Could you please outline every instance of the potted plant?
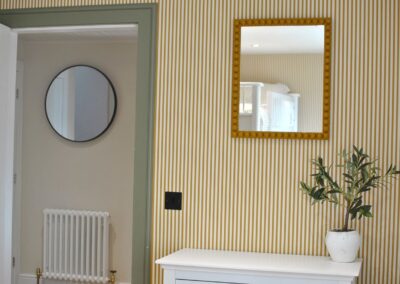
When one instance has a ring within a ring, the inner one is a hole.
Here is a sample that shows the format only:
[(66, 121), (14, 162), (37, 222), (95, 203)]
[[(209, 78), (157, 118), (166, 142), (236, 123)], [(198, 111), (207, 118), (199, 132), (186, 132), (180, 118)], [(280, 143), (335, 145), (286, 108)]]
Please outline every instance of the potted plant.
[(373, 216), (371, 211), (372, 205), (365, 204), (363, 198), (365, 194), (371, 190), (382, 188), (386, 188), (390, 183), (400, 172), (395, 166), (390, 165), (386, 171), (382, 172), (377, 165), (377, 159), (372, 159), (360, 148), (354, 146), (351, 153), (344, 151), (339, 155), (344, 163), (334, 166), (342, 169), (341, 179), (336, 180), (332, 177), (331, 172), (332, 166), (326, 166), (324, 162), (323, 158), (319, 157), (311, 162), (315, 167), (315, 173), (311, 174), (313, 182), (310, 185), (305, 182), (300, 182), (300, 189), (305, 193), (313, 200), (312, 204), (326, 201), (335, 204), (344, 211), (343, 227), (339, 229), (330, 230), (327, 234), (325, 242), (329, 253), (333, 261), (340, 262), (353, 262), (356, 258), (360, 243), (360, 237), (357, 231), (356, 231), (349, 226), (349, 221), (358, 217), (360, 219), (364, 217), (368, 218)]

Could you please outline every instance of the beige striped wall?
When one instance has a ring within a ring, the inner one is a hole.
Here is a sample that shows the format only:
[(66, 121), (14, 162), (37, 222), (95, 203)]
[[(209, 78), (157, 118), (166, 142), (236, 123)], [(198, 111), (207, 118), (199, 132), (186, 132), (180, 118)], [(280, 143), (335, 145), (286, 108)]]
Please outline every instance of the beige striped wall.
[[(310, 159), (319, 153), (330, 160), (334, 160), (338, 151), (353, 144), (361, 145), (385, 162), (400, 161), (399, 112), (399, 59), (399, 14), (400, 5), (398, 0), (259, 0), (159, 0), (159, 31), (158, 41), (154, 183), (152, 260), (184, 247), (321, 255), (326, 253), (323, 240), (327, 228), (337, 227), (343, 217), (332, 208), (324, 206), (310, 207), (309, 202), (298, 192), (298, 182), (310, 174)], [(331, 17), (333, 25), (331, 137), (329, 141), (246, 139), (232, 139), (230, 133), (232, 22), (233, 18), (274, 18), (279, 17)], [(363, 238), (361, 253), (364, 263), (360, 283), (400, 283), (400, 188), (398, 182), (391, 189), (370, 194), (367, 199), (375, 204), (374, 210), (375, 218), (358, 223), (357, 227)], [(28, 1), (1, 0), (2, 9), (15, 8), (140, 2), (136, 1), (58, 0)], [(162, 210), (164, 190), (183, 191), (183, 212), (174, 212)], [(152, 265), (152, 283), (162, 283), (160, 268)]]
[(295, 93), (300, 94), (298, 120), (298, 132), (322, 132), (323, 100), (323, 78), (324, 54), (242, 54), (240, 62), (240, 80), (247, 82), (283, 83), (289, 87), (291, 93)]

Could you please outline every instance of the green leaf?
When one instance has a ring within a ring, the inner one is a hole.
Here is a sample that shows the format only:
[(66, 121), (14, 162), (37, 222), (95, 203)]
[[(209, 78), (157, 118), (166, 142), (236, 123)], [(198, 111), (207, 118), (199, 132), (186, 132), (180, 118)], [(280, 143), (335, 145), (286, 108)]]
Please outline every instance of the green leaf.
[(361, 206), (362, 203), (362, 199), (361, 198), (357, 198), (357, 200), (356, 198), (351, 206), (352, 208), (356, 208)]
[(361, 164), (358, 168), (358, 169), (362, 169), (373, 164), (372, 162), (367, 162), (363, 164)]
[(351, 180), (354, 180), (354, 178), (350, 175), (346, 173), (343, 173), (343, 176)]
[(389, 170), (387, 170), (385, 175), (389, 175), (391, 173), (392, 169), (392, 165), (390, 165), (388, 169)]
[(357, 194), (364, 193), (362, 192), (367, 192), (371, 190), (371, 187), (367, 186), (364, 186), (360, 188), (357, 192)]
[(315, 177), (315, 179), (318, 185), (323, 186), (325, 186), (325, 183), (323, 177), (322, 177), (319, 175)]
[[(367, 212), (362, 215), (363, 216), (368, 218), (372, 218), (373, 216), (374, 215), (370, 212)], [(359, 218), (361, 218), (360, 216)]]
[(304, 182), (300, 182), (301, 189), (306, 193), (308, 194), (311, 190), (311, 187), (305, 183)]
[(360, 159), (359, 161), (360, 165), (363, 164), (364, 160), (366, 160), (368, 157), (368, 155), (363, 155)]
[(370, 205), (363, 205), (365, 206), (360, 206), (358, 210), (359, 216), (360, 219), (362, 217), (360, 216), (369, 217), (373, 217), (372, 213), (370, 211), (372, 206)]
[(369, 175), (368, 171), (364, 168), (362, 169), (361, 170), (361, 175), (363, 179), (364, 183), (367, 179), (368, 181)]
[(363, 153), (363, 149), (361, 148), (357, 148), (357, 146), (353, 145), (353, 149), (357, 154), (361, 155)]
[(357, 164), (357, 156), (354, 154), (352, 154), (352, 162), (353, 164)]
[(313, 193), (313, 198), (317, 200), (322, 200), (326, 199), (326, 195), (324, 194), (325, 188), (321, 188), (317, 190)]

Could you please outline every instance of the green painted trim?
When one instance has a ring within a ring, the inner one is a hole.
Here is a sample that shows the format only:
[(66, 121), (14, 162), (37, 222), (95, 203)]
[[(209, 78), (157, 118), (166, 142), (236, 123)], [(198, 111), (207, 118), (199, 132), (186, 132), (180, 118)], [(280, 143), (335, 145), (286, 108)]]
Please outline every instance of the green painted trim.
[[(133, 23), (146, 22), (145, 18), (149, 17), (148, 13), (155, 13), (156, 9), (156, 4), (135, 4), (131, 5), (119, 5), (97, 6), (71, 7), (60, 8), (30, 9), (4, 10), (0, 10), (0, 23), (8, 26), (12, 28), (29, 27), (58, 26), (83, 25), (110, 24), (116, 24)], [(151, 24), (148, 19), (146, 24)], [(150, 14), (150, 21), (153, 18)]]
[(13, 28), (55, 26), (135, 23), (139, 25), (137, 83), (135, 125), (134, 187), (133, 192), (133, 223), (132, 284), (150, 283), (150, 243), (152, 192), (153, 131), (155, 68), (157, 4), (133, 4), (131, 5), (114, 5), (56, 8), (34, 9), (0, 10), (0, 23)]

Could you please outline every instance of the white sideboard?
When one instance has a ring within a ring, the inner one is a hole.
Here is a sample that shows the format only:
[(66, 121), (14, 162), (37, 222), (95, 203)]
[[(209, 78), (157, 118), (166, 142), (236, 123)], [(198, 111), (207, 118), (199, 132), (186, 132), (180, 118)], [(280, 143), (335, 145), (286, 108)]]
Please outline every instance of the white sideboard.
[(361, 270), (361, 260), (351, 263), (336, 263), (331, 261), (329, 257), (257, 253), (188, 249), (184, 249), (157, 260), (155, 263), (161, 265), (164, 270), (164, 284), (275, 284), (350, 284), (354, 283)]

